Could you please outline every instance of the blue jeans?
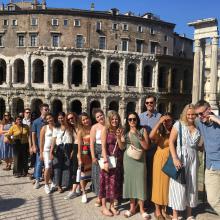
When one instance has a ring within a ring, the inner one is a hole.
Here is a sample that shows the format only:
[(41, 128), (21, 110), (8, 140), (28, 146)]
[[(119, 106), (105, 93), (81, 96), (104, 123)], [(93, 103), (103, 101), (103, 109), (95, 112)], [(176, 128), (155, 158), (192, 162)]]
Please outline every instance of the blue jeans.
[(36, 158), (34, 172), (34, 178), (39, 181), (42, 176), (42, 171), (43, 161), (40, 160), (40, 154), (38, 151), (36, 154)]

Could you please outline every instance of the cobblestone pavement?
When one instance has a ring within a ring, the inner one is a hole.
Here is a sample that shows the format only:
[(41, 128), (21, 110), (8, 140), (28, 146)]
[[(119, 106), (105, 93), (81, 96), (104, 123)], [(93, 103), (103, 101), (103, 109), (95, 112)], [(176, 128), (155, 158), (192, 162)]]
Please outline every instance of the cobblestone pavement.
[[(50, 195), (46, 195), (42, 186), (39, 190), (34, 190), (31, 182), (28, 177), (18, 178), (14, 178), (12, 175), (12, 171), (2, 171), (3, 165), (0, 165), (0, 219), (58, 219), (73, 219), (75, 220), (80, 219), (99, 220), (111, 219), (108, 217), (104, 217), (100, 211), (101, 209), (94, 206), (95, 201), (93, 192), (88, 194), (89, 201), (86, 205), (81, 203), (81, 197), (66, 201), (62, 198), (67, 194), (60, 194), (56, 192)], [(202, 213), (197, 215), (196, 219), (203, 220), (214, 220), (220, 219), (215, 215), (205, 212), (206, 205), (202, 205), (197, 209), (197, 213)], [(124, 203), (120, 206), (121, 214), (113, 219), (124, 220), (123, 214), (124, 210), (128, 208), (128, 203)], [(131, 220), (142, 219), (139, 213), (130, 218)], [(151, 212), (152, 220), (155, 219)]]

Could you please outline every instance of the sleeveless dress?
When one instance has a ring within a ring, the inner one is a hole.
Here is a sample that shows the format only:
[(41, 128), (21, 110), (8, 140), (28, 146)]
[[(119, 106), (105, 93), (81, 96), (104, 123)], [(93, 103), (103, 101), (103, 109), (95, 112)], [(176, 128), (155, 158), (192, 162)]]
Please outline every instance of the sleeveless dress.
[[(132, 142), (133, 145), (140, 149), (142, 148), (139, 140), (135, 134), (131, 133), (129, 138), (128, 132), (125, 136), (126, 150), (124, 154), (124, 158), (123, 162), (124, 166), (124, 175), (123, 194), (123, 198), (127, 199), (134, 198), (132, 199), (146, 200), (146, 184), (147, 186), (146, 179), (146, 160), (145, 151), (144, 151), (140, 160), (136, 160), (132, 158), (127, 155), (127, 150)], [(144, 129), (141, 129), (139, 133), (143, 134)]]
[(81, 174), (81, 180), (90, 180), (91, 178), (92, 161), (91, 157), (90, 148), (90, 134), (87, 134), (82, 138), (83, 142), (81, 148), (81, 157), (82, 161)]
[(165, 135), (164, 137), (158, 134), (157, 142), (158, 144), (157, 149), (154, 156), (153, 165), (153, 175), (152, 194), (152, 202), (159, 205), (163, 205), (167, 206), (168, 204), (169, 181), (169, 177), (162, 171), (162, 169), (168, 158), (169, 154), (169, 134)]
[[(114, 155), (117, 159), (117, 164), (116, 168), (112, 169), (109, 169), (109, 170), (108, 174), (106, 171), (102, 170), (100, 172), (100, 188), (99, 197), (101, 198), (105, 198), (110, 201), (121, 198), (122, 194), (123, 174), (123, 153), (119, 148), (117, 145)], [(112, 133), (108, 133), (107, 136), (107, 141), (106, 145), (107, 149), (106, 148), (107, 154), (109, 156), (113, 154), (113, 152), (116, 142), (116, 135)]]
[[(4, 143), (4, 136), (6, 135), (2, 134), (0, 136), (0, 159), (8, 159), (13, 158), (13, 146), (9, 143)], [(11, 122), (10, 124), (7, 124), (3, 125), (3, 131), (5, 131), (10, 130), (8, 129), (12, 126)]]
[[(93, 162), (92, 167), (92, 189), (93, 191), (96, 195), (97, 196), (99, 195), (100, 181), (100, 177), (99, 179), (100, 173), (100, 168), (98, 164), (94, 164)], [(97, 130), (96, 132), (95, 145), (95, 157), (99, 160), (101, 157), (102, 150), (101, 141), (101, 130)]]

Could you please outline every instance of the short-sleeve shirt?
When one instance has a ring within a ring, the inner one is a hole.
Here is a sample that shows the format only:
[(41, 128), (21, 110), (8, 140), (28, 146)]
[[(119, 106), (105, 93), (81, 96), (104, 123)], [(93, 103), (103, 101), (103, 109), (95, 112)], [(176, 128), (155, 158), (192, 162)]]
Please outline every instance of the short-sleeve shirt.
[(41, 128), (45, 125), (46, 121), (42, 118), (40, 117), (35, 120), (34, 121), (32, 125), (32, 132), (35, 132), (37, 136), (37, 140), (36, 142), (38, 149), (40, 145), (40, 132)]
[[(212, 122), (213, 123), (204, 123), (199, 120), (197, 122), (197, 126), (199, 129), (203, 138), (204, 142), (205, 149), (206, 153), (206, 168), (210, 169), (211, 168), (214, 170), (220, 170), (220, 125), (216, 123)], [(220, 118), (219, 115), (218, 118)]]

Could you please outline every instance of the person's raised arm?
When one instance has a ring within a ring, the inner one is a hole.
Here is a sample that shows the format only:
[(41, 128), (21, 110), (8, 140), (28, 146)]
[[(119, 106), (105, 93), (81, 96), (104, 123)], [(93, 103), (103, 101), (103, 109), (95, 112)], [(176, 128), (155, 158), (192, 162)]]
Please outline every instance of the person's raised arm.
[(125, 144), (124, 132), (123, 129), (119, 128), (118, 128), (116, 132), (116, 134), (118, 146), (121, 150), (124, 150)]
[(146, 150), (150, 148), (148, 147), (150, 147), (148, 134), (145, 128), (143, 128), (143, 136), (141, 136), (139, 137), (140, 143), (143, 149)]

